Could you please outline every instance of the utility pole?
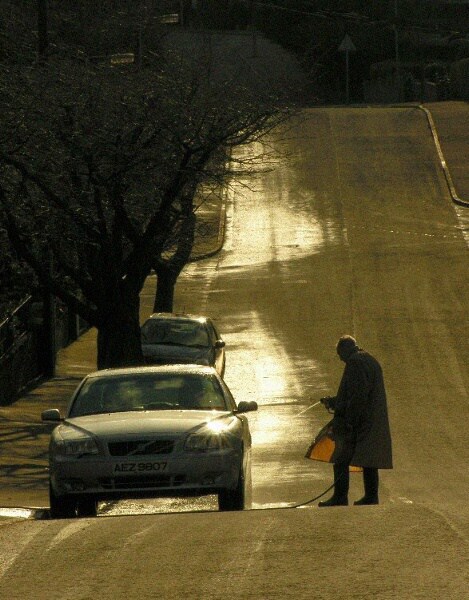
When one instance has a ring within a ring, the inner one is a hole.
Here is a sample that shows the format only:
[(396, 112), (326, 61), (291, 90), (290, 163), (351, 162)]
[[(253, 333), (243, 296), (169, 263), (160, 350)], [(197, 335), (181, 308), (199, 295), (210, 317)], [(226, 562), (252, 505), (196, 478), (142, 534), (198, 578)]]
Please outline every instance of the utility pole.
[(342, 51), (345, 55), (345, 62), (346, 90), (346, 104), (349, 104), (350, 100), (349, 69), (349, 56), (350, 52), (356, 52), (356, 48), (352, 40), (348, 34), (346, 34), (343, 39), (338, 49), (341, 53)]
[[(44, 373), (47, 377), (54, 377), (56, 372), (56, 301), (51, 289), (45, 286), (43, 292), (43, 330), (41, 355), (42, 365)], [(48, 273), (51, 281), (54, 275), (54, 269), (53, 254), (50, 248), (47, 253)]]
[(38, 52), (39, 58), (45, 57), (48, 47), (48, 5), (47, 0), (37, 0), (37, 14), (38, 36)]
[(256, 21), (255, 15), (256, 9), (256, 4), (254, 0), (250, 0), (250, 27), (252, 31), (252, 58), (257, 58), (257, 38), (256, 25), (255, 21)]
[(395, 48), (395, 59), (396, 77), (397, 93), (397, 97), (398, 103), (401, 99), (401, 83), (400, 68), (399, 45), (398, 17), (398, 0), (394, 0), (394, 18), (395, 22), (394, 26)]
[(179, 22), (181, 27), (184, 27), (185, 25), (184, 3), (184, 0), (180, 0), (180, 13)]
[(148, 21), (148, 5), (146, 0), (141, 0), (138, 8), (137, 25), (137, 36), (135, 56), (134, 60), (137, 66), (138, 71), (142, 68), (143, 60), (144, 32), (144, 28)]

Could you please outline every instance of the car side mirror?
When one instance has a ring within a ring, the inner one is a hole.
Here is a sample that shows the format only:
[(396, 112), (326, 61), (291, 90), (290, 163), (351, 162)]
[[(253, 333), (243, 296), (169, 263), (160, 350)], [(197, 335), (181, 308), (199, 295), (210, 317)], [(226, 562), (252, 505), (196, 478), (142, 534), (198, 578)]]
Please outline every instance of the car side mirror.
[(42, 421), (54, 422), (58, 422), (62, 421), (62, 418), (58, 409), (49, 409), (42, 412), (41, 417)]
[(258, 408), (257, 402), (253, 401), (241, 401), (240, 403), (239, 401), (237, 412), (240, 413), (244, 413), (254, 411), (256, 411)]
[(215, 348), (224, 348), (226, 344), (225, 343), (223, 340), (220, 339), (215, 342)]

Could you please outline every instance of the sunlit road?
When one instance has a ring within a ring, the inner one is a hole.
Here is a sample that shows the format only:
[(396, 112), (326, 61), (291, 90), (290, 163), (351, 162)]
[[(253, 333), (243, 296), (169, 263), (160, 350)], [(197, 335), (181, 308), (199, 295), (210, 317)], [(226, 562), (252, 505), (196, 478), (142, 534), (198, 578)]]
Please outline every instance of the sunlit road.
[[(218, 257), (189, 266), (177, 292), (177, 308), (211, 314), (216, 318), (228, 344), (226, 379), (238, 399), (256, 399), (261, 407), (257, 415), (250, 418), (254, 445), (254, 508), (303, 502), (320, 493), (330, 483), (330, 468), (302, 458), (313, 434), (329, 418), (321, 406), (304, 410), (321, 396), (335, 391), (343, 367), (335, 355), (335, 342), (342, 333), (353, 333), (362, 345), (381, 360), (385, 371), (394, 439), (395, 471), (382, 473), (382, 497), (385, 502), (421, 502), (467, 524), (467, 491), (468, 487), (466, 434), (459, 424), (468, 418), (468, 303), (467, 248), (462, 229), (468, 225), (458, 218), (444, 182), (423, 112), (416, 109), (387, 109), (313, 110), (276, 140), (276, 149), (284, 152), (273, 170), (235, 185), (231, 191), (226, 245)], [(357, 498), (361, 495), (361, 480), (356, 477), (351, 487)]]
[[(330, 467), (303, 459), (312, 436), (329, 417), (321, 406), (308, 409), (321, 396), (335, 392), (342, 368), (333, 348), (341, 333), (355, 334), (361, 345), (380, 358), (385, 370), (394, 438), (396, 470), (382, 473), (382, 499), (386, 502), (419, 503), (448, 513), (449, 518), (467, 523), (467, 478), (465, 433), (458, 425), (468, 414), (468, 330), (466, 317), (468, 296), (467, 249), (463, 229), (467, 227), (449, 197), (431, 137), (425, 134), (425, 114), (417, 109), (386, 109), (312, 110), (276, 139), (277, 160), (270, 157), (264, 173), (234, 184), (230, 191), (226, 245), (216, 258), (189, 265), (178, 287), (176, 309), (211, 314), (218, 322), (228, 345), (226, 379), (238, 399), (256, 400), (261, 408), (250, 420), (253, 436), (253, 509), (300, 504), (320, 494), (330, 483)], [(215, 508), (215, 500), (160, 502), (159, 510)], [(361, 479), (354, 477), (351, 491), (360, 498)], [(153, 285), (150, 281), (148, 302), (151, 307)], [(145, 510), (144, 504), (130, 505), (133, 510)]]
[[(350, 333), (382, 363), (386, 379), (394, 446), (395, 470), (381, 473), (381, 497), (384, 510), (400, 506), (411, 521), (424, 511), (429, 528), (442, 519), (448, 526), (447, 545), (458, 539), (465, 547), (469, 531), (467, 492), (469, 486), (467, 438), (469, 375), (467, 244), (463, 211), (452, 204), (423, 112), (416, 109), (311, 109), (271, 142), (278, 154), (272, 168), (230, 186), (225, 246), (216, 257), (189, 265), (178, 285), (175, 310), (210, 314), (217, 322), (227, 344), (226, 379), (237, 400), (257, 400), (260, 410), (249, 417), (253, 438), (253, 509), (301, 504), (324, 491), (331, 482), (331, 467), (302, 458), (312, 438), (329, 417), (321, 406), (307, 409), (323, 395), (335, 393), (343, 367), (335, 355), (335, 342), (342, 333)], [(27, 552), (17, 560), (20, 575), (1, 579), (0, 598), (35, 598), (3, 592), (21, 594), (21, 574), (38, 559), (37, 598), (47, 590), (47, 559), (38, 557), (42, 546), (47, 547), (48, 560), (66, 570), (60, 557), (63, 547), (73, 555), (83, 546), (91, 575), (75, 588), (67, 584), (65, 593), (50, 598), (94, 598), (102, 577), (110, 591), (106, 598), (159, 597), (152, 595), (129, 596), (129, 580), (122, 571), (126, 564), (136, 589), (145, 590), (145, 577), (137, 562), (116, 561), (115, 544), (147, 561), (151, 539), (158, 539), (158, 524), (138, 515), (130, 520), (104, 519), (46, 523), (23, 523), (20, 540)], [(102, 514), (215, 510), (214, 498), (199, 502), (186, 500), (124, 503), (106, 508)], [(184, 548), (184, 536), (172, 514), (171, 521), (159, 522), (164, 540), (172, 535), (181, 560), (193, 561), (194, 544)], [(205, 595), (186, 587), (190, 598), (223, 597), (208, 593), (209, 585), (240, 589), (234, 579), (221, 579), (203, 556)], [(252, 565), (246, 557), (254, 555), (271, 532), (258, 530), (252, 516), (244, 514), (254, 537), (243, 551), (249, 573)], [(193, 515), (191, 539), (199, 539), (203, 532), (216, 545), (219, 519), (207, 528), (206, 515)], [(154, 283), (150, 278), (143, 294), (142, 314), (150, 313)], [(361, 476), (352, 476), (351, 501), (361, 496)], [(222, 558), (224, 570), (243, 568), (242, 563)], [(240, 516), (226, 515), (234, 532)], [(161, 585), (169, 585), (167, 572)]]

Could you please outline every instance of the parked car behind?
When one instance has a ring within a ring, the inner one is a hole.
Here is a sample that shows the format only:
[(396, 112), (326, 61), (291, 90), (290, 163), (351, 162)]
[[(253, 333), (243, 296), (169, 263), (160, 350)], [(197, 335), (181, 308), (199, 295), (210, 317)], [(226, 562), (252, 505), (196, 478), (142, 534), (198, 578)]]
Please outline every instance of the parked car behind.
[(97, 515), (98, 500), (132, 497), (167, 497), (218, 494), (219, 510), (241, 510), (249, 506), (251, 478), (250, 474), (251, 436), (246, 413), (257, 409), (256, 402), (241, 402), (237, 405), (225, 382), (213, 368), (194, 365), (170, 365), (106, 370), (89, 374), (78, 386), (63, 419), (56, 408), (42, 412), (42, 420), (58, 423), (52, 433), (49, 448), (49, 468), (50, 510), (52, 518), (67, 518)]
[(208, 317), (184, 314), (164, 313), (155, 313), (148, 318), (141, 328), (142, 350), (146, 364), (199, 364), (214, 367), (223, 378), (225, 368), (225, 343), (222, 339), (213, 321)]

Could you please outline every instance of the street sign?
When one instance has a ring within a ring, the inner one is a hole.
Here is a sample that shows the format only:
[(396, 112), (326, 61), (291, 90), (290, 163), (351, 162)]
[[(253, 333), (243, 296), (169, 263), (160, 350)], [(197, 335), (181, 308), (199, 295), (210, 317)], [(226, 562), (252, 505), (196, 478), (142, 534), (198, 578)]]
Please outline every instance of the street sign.
[(346, 34), (338, 48), (339, 51), (345, 53), (346, 65), (346, 103), (349, 104), (349, 52), (356, 52), (356, 48), (352, 40), (348, 34)]
[(352, 40), (348, 34), (346, 34), (343, 39), (338, 49), (341, 52), (355, 52), (356, 48)]

